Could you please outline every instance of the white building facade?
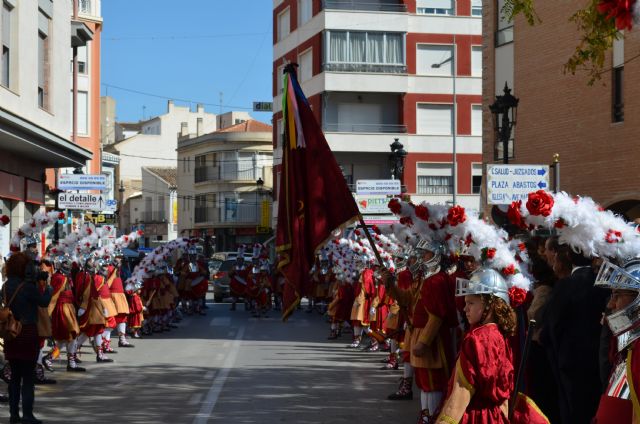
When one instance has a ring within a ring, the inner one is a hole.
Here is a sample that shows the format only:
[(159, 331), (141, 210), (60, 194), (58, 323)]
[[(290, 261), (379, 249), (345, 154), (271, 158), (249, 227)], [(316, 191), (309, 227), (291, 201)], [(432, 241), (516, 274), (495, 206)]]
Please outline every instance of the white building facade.
[(359, 179), (391, 179), (389, 162), (390, 146), (397, 138), (408, 153), (405, 164), (403, 184), (414, 201), (451, 202), (455, 190), (457, 203), (478, 210), (481, 180), (482, 146), (482, 2), (477, 0), (274, 0), (273, 12), (274, 28), (274, 139), (278, 140), (282, 131), (281, 93), (283, 67), (288, 62), (299, 63), (298, 78), (348, 183), (353, 186)]

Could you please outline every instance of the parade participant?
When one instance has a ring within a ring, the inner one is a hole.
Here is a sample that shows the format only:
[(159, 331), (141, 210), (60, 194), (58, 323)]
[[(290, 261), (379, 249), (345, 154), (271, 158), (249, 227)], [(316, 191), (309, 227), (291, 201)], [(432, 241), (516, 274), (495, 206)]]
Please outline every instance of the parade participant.
[(613, 289), (610, 302), (612, 311), (606, 318), (607, 323), (613, 333), (616, 350), (615, 360), (606, 390), (602, 396), (593, 423), (598, 424), (629, 423), (640, 424), (640, 404), (637, 397), (640, 392), (640, 260), (635, 259), (625, 262), (622, 268), (606, 260), (602, 265), (596, 279), (595, 286)]
[(113, 361), (104, 354), (103, 341), (102, 335), (106, 327), (109, 314), (112, 313), (111, 319), (117, 314), (114, 306), (111, 313), (102, 306), (103, 297), (105, 302), (111, 299), (108, 290), (104, 292), (103, 288), (106, 284), (105, 278), (101, 275), (97, 274), (95, 259), (92, 255), (87, 255), (82, 259), (85, 261), (83, 270), (78, 273), (75, 284), (76, 296), (78, 307), (79, 326), (82, 333), (78, 338), (78, 349), (82, 346), (83, 342), (88, 338), (93, 337), (93, 345), (96, 356), (96, 363), (108, 363)]
[[(38, 318), (37, 307), (47, 307), (50, 302), (52, 289), (48, 286), (43, 294), (36, 288), (37, 276), (35, 264), (25, 253), (17, 252), (10, 257), (7, 263), (7, 281), (3, 287), (5, 303), (10, 309), (14, 316), (20, 320), (22, 328), (19, 334), (13, 339), (5, 339), (4, 344), (5, 359), (9, 361), (11, 372), (9, 387), (10, 423), (41, 423), (33, 416), (35, 367), (38, 355), (39, 345), (37, 329), (37, 322)], [(19, 412), (21, 396), (23, 415), (21, 419)]]
[(260, 291), (259, 283), (260, 267), (260, 251), (261, 249), (259, 244), (254, 244), (253, 250), (251, 272), (246, 280), (247, 284), (245, 290), (246, 297), (245, 301), (248, 302), (249, 309), (254, 317), (258, 317), (258, 299)]
[(206, 315), (206, 312), (203, 310), (204, 302), (209, 285), (209, 270), (203, 255), (196, 255), (195, 259), (195, 272), (192, 267), (189, 277), (191, 288), (191, 298), (194, 305), (194, 313), (201, 315)]
[(508, 284), (498, 271), (490, 268), (481, 268), (472, 274), (469, 280), (458, 279), (457, 295), (465, 298), (465, 313), (472, 330), (464, 337), (459, 357), (449, 384), (448, 393), (440, 414), (435, 422), (439, 424), (464, 423), (508, 423), (508, 402), (514, 387), (514, 371), (512, 354), (507, 338), (515, 334), (516, 324), (515, 313), (509, 305)]
[(118, 314), (114, 317), (119, 339), (118, 346), (124, 348), (130, 348), (135, 347), (126, 340), (126, 328), (128, 316), (130, 313), (128, 302), (125, 293), (121, 276), (123, 252), (119, 249), (115, 249), (113, 253), (111, 264), (107, 268), (107, 283), (111, 296), (112, 300)]
[(174, 283), (173, 275), (168, 265), (165, 265), (163, 268), (159, 278), (160, 278), (159, 294), (160, 298), (161, 318), (161, 322), (164, 330), (168, 331), (172, 328), (178, 328), (172, 322), (174, 318), (174, 314), (179, 296), (178, 292)]
[(259, 291), (257, 299), (258, 308), (261, 315), (266, 317), (267, 312), (270, 308), (272, 304), (271, 297), (272, 284), (270, 273), (270, 268), (268, 260), (265, 258), (261, 258), (260, 273), (257, 278), (257, 284)]
[(186, 248), (182, 251), (182, 255), (180, 259), (178, 259), (174, 268), (174, 272), (178, 277), (178, 284), (177, 288), (180, 298), (182, 306), (183, 311), (189, 315), (191, 314), (188, 303), (188, 292), (191, 288), (186, 286), (186, 281), (187, 275), (189, 271), (189, 259), (188, 248)]
[(51, 284), (53, 291), (52, 299), (49, 305), (49, 309), (52, 323), (52, 335), (57, 344), (61, 348), (66, 347), (67, 355), (67, 371), (74, 372), (84, 372), (85, 368), (78, 366), (76, 359), (76, 354), (77, 350), (76, 339), (80, 333), (76, 315), (76, 309), (74, 305), (74, 295), (70, 278), (71, 265), (68, 258), (64, 256), (55, 257), (54, 263), (56, 270), (51, 280)]
[(373, 266), (374, 274), (374, 287), (373, 296), (369, 310), (369, 319), (370, 325), (368, 330), (372, 338), (371, 346), (367, 350), (371, 352), (376, 352), (380, 350), (380, 345), (386, 338), (386, 334), (384, 331), (384, 323), (387, 317), (389, 309), (387, 294), (385, 289), (384, 284), (380, 284), (380, 278), (377, 271), (377, 266)]
[(98, 295), (99, 304), (105, 318), (105, 327), (102, 333), (102, 348), (105, 353), (117, 353), (111, 346), (111, 333), (118, 326), (115, 318), (118, 314), (118, 310), (113, 300), (108, 282), (109, 268), (110, 262), (105, 259), (96, 260), (97, 272), (94, 278), (94, 282)]
[(354, 348), (363, 348), (362, 335), (363, 331), (366, 333), (370, 324), (369, 319), (369, 313), (372, 299), (375, 295), (374, 276), (374, 272), (370, 267), (365, 267), (359, 274), (356, 286), (354, 290), (355, 295), (355, 299), (353, 303), (351, 314), (351, 319), (353, 330), (353, 343), (347, 347)]
[(132, 338), (137, 339), (141, 338), (141, 334), (140, 334), (144, 318), (143, 309), (144, 309), (142, 301), (140, 297), (140, 292), (141, 286), (133, 282), (128, 282), (125, 287), (125, 291), (130, 312), (127, 323), (128, 327), (132, 333)]
[[(44, 370), (53, 371), (52, 354), (52, 350), (45, 354), (45, 343), (52, 337), (51, 318), (48, 308), (44, 308), (38, 307), (38, 333), (40, 337), (40, 341), (41, 349), (39, 354), (38, 363), (36, 370), (37, 378), (37, 382), (41, 384), (46, 381)], [(37, 259), (38, 245), (38, 238), (31, 236), (24, 239), (30, 244), (27, 248), (39, 267), (40, 273), (38, 281), (38, 288), (43, 294), (50, 281), (54, 271), (53, 266), (53, 259), (50, 252), (53, 248), (53, 244), (47, 246), (44, 256), (39, 260)]]
[(230, 290), (233, 301), (231, 307), (232, 312), (236, 310), (236, 304), (240, 298), (244, 298), (246, 295), (247, 286), (251, 271), (245, 263), (244, 258), (246, 247), (242, 244), (238, 249), (235, 266), (228, 273), (230, 280)]
[[(404, 339), (404, 330), (407, 312), (406, 307), (402, 307), (393, 296), (390, 290), (386, 294), (389, 307), (389, 312), (384, 324), (385, 332), (390, 338), (390, 350), (388, 358), (384, 361), (385, 365), (381, 369), (398, 369), (400, 361), (400, 345)], [(403, 290), (410, 290), (414, 282), (413, 276), (410, 268), (416, 263), (416, 257), (407, 253), (395, 259), (398, 289)], [(408, 355), (404, 354), (402, 362), (405, 364), (403, 370), (406, 375), (402, 379), (413, 379), (413, 372)], [(408, 394), (406, 393), (395, 393), (390, 395), (389, 399), (394, 400), (400, 399)], [(401, 384), (400, 389), (407, 384)]]

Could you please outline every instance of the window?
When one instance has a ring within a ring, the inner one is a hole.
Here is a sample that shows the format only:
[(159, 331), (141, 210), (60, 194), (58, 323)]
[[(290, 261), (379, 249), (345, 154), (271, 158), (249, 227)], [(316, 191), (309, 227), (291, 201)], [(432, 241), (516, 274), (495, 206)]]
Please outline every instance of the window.
[(451, 135), (453, 132), (453, 105), (427, 104), (417, 104), (417, 114), (416, 118), (417, 124), (417, 134), (440, 135)]
[(284, 69), (284, 65), (277, 67), (277, 73), (276, 77), (277, 85), (277, 93), (275, 94), (281, 94), (283, 91), (283, 81), (284, 75), (283, 73)]
[(449, 76), (453, 75), (453, 63), (454, 45), (433, 45), (419, 44), (417, 47), (417, 74), (426, 75), (434, 75)]
[(417, 172), (418, 184), (417, 188), (418, 194), (445, 195), (452, 194), (453, 190), (452, 163), (417, 163)]
[(288, 36), (290, 32), (290, 17), (289, 8), (286, 8), (283, 12), (278, 15), (277, 22), (278, 27), (277, 29), (278, 41), (282, 40)]
[(2, 29), (1, 36), (2, 52), (1, 77), (0, 84), (6, 87), (10, 87), (11, 81), (10, 74), (11, 76), (11, 46), (12, 42), (11, 35), (12, 27), (11, 29), (12, 9), (9, 4), (3, 2), (1, 12), (1, 21)]
[(417, 14), (442, 15), (454, 15), (454, 0), (417, 0)]
[(480, 194), (481, 190), (482, 182), (482, 164), (472, 164), (472, 194)]
[(298, 0), (298, 26), (301, 26), (312, 18), (312, 0)]
[(234, 121), (234, 125), (240, 124), (246, 122), (246, 120), (242, 119), (235, 119)]
[(482, 15), (482, 0), (471, 0), (471, 15), (474, 16), (481, 17)]
[(91, 1), (89, 0), (79, 0), (78, 6), (78, 12), (82, 14), (91, 14)]
[(620, 66), (613, 69), (613, 74), (612, 113), (612, 122), (624, 122), (624, 107), (623, 86), (624, 66)]
[(88, 92), (84, 91), (78, 91), (77, 94), (78, 95), (77, 102), (77, 130), (79, 134), (88, 134), (88, 115), (89, 117), (88, 108)]
[(38, 106), (44, 109), (49, 109), (49, 30), (51, 26), (51, 19), (40, 8), (38, 11)]
[(513, 22), (509, 20), (502, 12), (505, 4), (505, 0), (498, 0), (496, 12), (497, 14), (496, 18), (497, 22), (497, 30), (495, 38), (496, 47), (513, 42)]
[[(78, 70), (79, 74), (88, 74), (88, 45), (77, 47), (77, 52)], [(73, 72), (73, 57), (71, 60), (71, 72)], [(72, 50), (73, 52), (73, 47)]]
[(482, 105), (472, 105), (472, 111), (471, 118), (472, 116), (471, 129), (471, 135), (478, 136), (482, 135)]
[(482, 46), (472, 46), (471, 58), (472, 66), (472, 76), (478, 77), (482, 77)]
[(299, 74), (299, 82), (303, 82), (308, 80), (312, 78), (313, 74), (313, 60), (312, 49), (309, 49), (303, 53), (298, 57), (299, 69), (298, 76)]
[(326, 55), (329, 63), (356, 63), (379, 64), (403, 65), (405, 61), (404, 54), (404, 37), (402, 33), (365, 32), (334, 31), (327, 31), (327, 50)]

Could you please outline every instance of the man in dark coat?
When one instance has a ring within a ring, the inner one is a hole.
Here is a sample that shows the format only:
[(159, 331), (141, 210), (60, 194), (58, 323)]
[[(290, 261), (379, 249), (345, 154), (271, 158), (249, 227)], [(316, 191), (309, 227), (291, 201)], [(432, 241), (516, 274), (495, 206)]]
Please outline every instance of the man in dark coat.
[(541, 335), (541, 339), (550, 361), (558, 387), (558, 400), (562, 424), (588, 424), (595, 414), (602, 389), (599, 370), (600, 322), (607, 300), (607, 291), (594, 287), (595, 276), (589, 259), (572, 251), (570, 255), (572, 266), (572, 271), (570, 276), (557, 282), (552, 293), (545, 312), (544, 326)]

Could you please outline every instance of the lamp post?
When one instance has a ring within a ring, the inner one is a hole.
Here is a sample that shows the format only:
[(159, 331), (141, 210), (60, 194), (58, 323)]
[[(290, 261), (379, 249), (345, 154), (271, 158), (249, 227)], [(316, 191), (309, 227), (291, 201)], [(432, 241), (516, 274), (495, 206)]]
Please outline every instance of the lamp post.
[(261, 227), (261, 223), (259, 218), (260, 206), (259, 200), (262, 194), (263, 188), (264, 186), (264, 182), (260, 176), (256, 182), (257, 191), (256, 189), (256, 241), (258, 241), (258, 227)]
[(508, 147), (511, 136), (512, 130), (516, 123), (517, 111), (519, 100), (511, 94), (511, 90), (506, 81), (503, 91), (504, 95), (497, 95), (494, 103), (489, 107), (494, 117), (494, 125), (497, 141), (503, 144), (503, 163), (508, 165), (509, 159), (509, 154)]
[(453, 36), (453, 51), (450, 57), (438, 63), (431, 64), (431, 68), (438, 69), (444, 64), (451, 61), (452, 65), (452, 75), (453, 107), (452, 114), (453, 112), (452, 135), (452, 202), (455, 206), (457, 202), (457, 142), (456, 138), (457, 132), (457, 102), (456, 79), (457, 74), (456, 65), (456, 33)]
[(124, 235), (125, 232), (122, 227), (122, 216), (124, 208), (124, 204), (123, 200), (125, 189), (124, 184), (123, 186), (123, 182), (121, 179), (120, 184), (120, 185), (118, 189), (119, 195), (118, 219), (118, 225), (120, 228), (120, 232), (121, 230)]
[(401, 188), (402, 193), (406, 192), (406, 188), (403, 183), (404, 167), (404, 162), (408, 154), (404, 147), (402, 143), (400, 143), (398, 138), (395, 138), (393, 143), (390, 145), (391, 153), (389, 157), (390, 168), (392, 179), (396, 179), (400, 180)]

